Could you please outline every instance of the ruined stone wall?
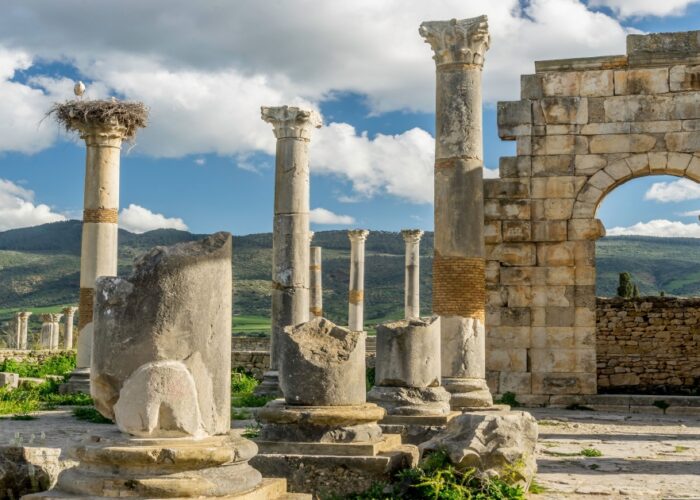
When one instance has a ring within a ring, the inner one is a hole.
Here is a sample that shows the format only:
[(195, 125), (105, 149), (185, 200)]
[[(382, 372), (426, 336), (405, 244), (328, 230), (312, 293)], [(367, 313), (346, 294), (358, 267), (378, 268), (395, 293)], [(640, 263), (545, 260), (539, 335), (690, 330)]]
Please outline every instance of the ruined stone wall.
[(633, 299), (614, 298), (610, 299), (597, 298), (597, 344), (598, 386), (600, 392), (613, 392), (618, 389), (648, 391), (679, 390), (697, 388), (700, 383), (700, 298), (644, 297)]
[(487, 298), (487, 368), (493, 393), (514, 392), (533, 403), (544, 402), (553, 394), (591, 394), (596, 392), (595, 240), (604, 234), (604, 227), (595, 217), (598, 205), (612, 189), (632, 178), (655, 174), (675, 175), (700, 180), (700, 32), (628, 36), (627, 55), (535, 62), (536, 74), (521, 76), (521, 100), (498, 103), (499, 136), (503, 139), (517, 141), (517, 156), (500, 159), (500, 178), (485, 180), (485, 226)]
[(270, 336), (263, 337), (235, 335), (232, 338), (232, 349), (235, 351), (269, 351), (270, 345)]

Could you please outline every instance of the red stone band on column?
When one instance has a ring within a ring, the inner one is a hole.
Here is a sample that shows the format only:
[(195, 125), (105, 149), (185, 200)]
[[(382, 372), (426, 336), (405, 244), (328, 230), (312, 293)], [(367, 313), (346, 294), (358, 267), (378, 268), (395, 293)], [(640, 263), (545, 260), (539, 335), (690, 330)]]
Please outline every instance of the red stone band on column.
[(118, 209), (110, 209), (100, 208), (98, 209), (84, 209), (83, 214), (83, 222), (88, 223), (111, 223), (118, 224)]

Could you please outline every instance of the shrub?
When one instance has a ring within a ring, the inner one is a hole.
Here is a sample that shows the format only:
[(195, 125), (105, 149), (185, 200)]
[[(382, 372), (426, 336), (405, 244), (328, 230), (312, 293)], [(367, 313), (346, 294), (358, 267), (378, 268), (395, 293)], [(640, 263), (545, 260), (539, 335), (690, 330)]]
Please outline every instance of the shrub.
[(74, 370), (76, 365), (76, 355), (73, 351), (66, 353), (61, 353), (50, 356), (40, 361), (25, 360), (20, 362), (10, 359), (0, 362), (0, 371), (15, 373), (22, 377), (28, 377), (43, 378), (49, 375), (55, 375), (66, 376)]
[(502, 394), (500, 399), (496, 400), (496, 404), (504, 404), (508, 405), (512, 407), (518, 407), (522, 405), (517, 401), (516, 396), (513, 392), (506, 392)]
[(631, 274), (627, 272), (619, 273), (619, 285), (617, 289), (617, 296), (624, 298), (629, 298), (633, 296), (634, 290), (634, 286), (632, 280)]

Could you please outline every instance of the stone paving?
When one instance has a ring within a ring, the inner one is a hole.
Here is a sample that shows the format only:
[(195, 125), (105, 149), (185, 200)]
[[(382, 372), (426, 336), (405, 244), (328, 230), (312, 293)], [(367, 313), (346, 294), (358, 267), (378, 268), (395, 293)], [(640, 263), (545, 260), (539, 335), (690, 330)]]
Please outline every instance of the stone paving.
[[(667, 498), (700, 499), (700, 418), (646, 414), (610, 413), (554, 409), (530, 409), (539, 422), (538, 463), (537, 483), (546, 488), (545, 492), (531, 497), (537, 499), (566, 499), (593, 496), (600, 498), (635, 498), (644, 499)], [(597, 449), (603, 454), (598, 457), (587, 457), (580, 454), (583, 449)]]

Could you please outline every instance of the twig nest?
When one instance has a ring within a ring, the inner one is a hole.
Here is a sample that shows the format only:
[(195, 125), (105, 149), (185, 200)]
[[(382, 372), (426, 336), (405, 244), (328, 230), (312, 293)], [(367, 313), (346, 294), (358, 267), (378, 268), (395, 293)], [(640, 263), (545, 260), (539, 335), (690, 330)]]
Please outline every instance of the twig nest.
[(102, 100), (92, 100), (88, 101), (78, 100), (70, 100), (63, 103), (57, 103), (49, 110), (48, 115), (54, 115), (57, 121), (68, 130), (75, 130), (82, 131), (92, 128), (119, 127), (124, 129), (124, 139), (132, 139), (139, 128), (144, 128), (147, 124), (149, 110), (143, 103), (132, 101)]

